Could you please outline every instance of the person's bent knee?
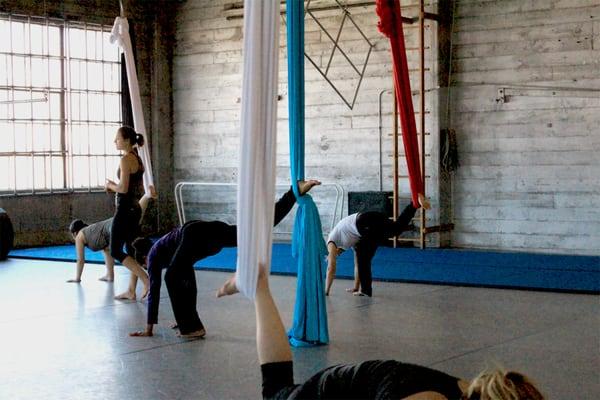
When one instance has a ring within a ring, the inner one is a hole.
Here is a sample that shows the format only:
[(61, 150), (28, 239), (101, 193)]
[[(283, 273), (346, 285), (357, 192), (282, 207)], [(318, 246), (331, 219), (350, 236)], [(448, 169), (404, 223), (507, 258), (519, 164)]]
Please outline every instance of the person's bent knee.
[(123, 261), (127, 256), (122, 250), (116, 249), (112, 247), (110, 249), (110, 254), (112, 258), (120, 262), (121, 263), (123, 263)]

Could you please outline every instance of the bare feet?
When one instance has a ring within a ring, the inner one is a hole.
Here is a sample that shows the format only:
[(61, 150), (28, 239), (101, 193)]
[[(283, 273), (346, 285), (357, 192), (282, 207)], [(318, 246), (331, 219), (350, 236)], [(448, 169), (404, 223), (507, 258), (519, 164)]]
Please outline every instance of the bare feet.
[(184, 334), (179, 333), (176, 335), (182, 338), (202, 338), (204, 337), (206, 333), (205, 329), (201, 329), (199, 330)]
[(71, 279), (66, 281), (68, 283), (80, 283), (81, 281), (81, 279)]
[(153, 336), (153, 332), (143, 331), (137, 331), (129, 333), (129, 336), (134, 337), (149, 337)]
[(353, 287), (352, 288), (348, 288), (347, 287), (346, 292), (353, 293), (359, 292), (359, 288)]
[(368, 296), (368, 295), (364, 293), (359, 290), (352, 292), (353, 296)]
[(112, 282), (114, 281), (114, 277), (113, 277), (106, 275), (98, 279), (101, 281), (108, 282)]
[(418, 196), (418, 200), (420, 204), (423, 209), (427, 210), (431, 209), (431, 206), (429, 200), (421, 193), (419, 193)]
[(115, 296), (114, 299), (119, 300), (136, 300), (136, 294), (135, 292), (127, 291)]
[(222, 287), (218, 289), (216, 293), (216, 297), (219, 298), (224, 296), (231, 295), (238, 293), (239, 291), (236, 286), (235, 279), (235, 272), (223, 285)]
[(321, 185), (321, 182), (317, 180), (311, 180), (299, 180), (298, 183), (298, 188), (300, 195), (304, 195), (305, 194), (312, 189), (312, 187), (319, 185)]

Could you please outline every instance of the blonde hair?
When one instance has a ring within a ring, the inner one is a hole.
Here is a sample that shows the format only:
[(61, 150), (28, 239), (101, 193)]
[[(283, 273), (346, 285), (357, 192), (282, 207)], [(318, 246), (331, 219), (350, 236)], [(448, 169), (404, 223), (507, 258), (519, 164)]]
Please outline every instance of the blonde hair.
[(498, 369), (490, 371), (484, 371), (474, 378), (467, 389), (466, 399), (492, 400), (544, 400), (543, 396), (530, 380), (522, 374), (512, 371), (506, 371), (499, 367)]

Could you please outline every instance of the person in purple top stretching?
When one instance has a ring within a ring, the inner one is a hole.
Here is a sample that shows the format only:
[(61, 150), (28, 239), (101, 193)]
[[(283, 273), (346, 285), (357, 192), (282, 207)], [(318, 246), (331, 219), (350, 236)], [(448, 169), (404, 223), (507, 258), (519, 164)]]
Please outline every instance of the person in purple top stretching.
[[(197, 293), (195, 275), (193, 265), (197, 261), (218, 253), (225, 247), (237, 247), (237, 227), (220, 221), (205, 221), (197, 220), (188, 222), (164, 236), (152, 245), (148, 238), (139, 238), (133, 243), (136, 253), (136, 258), (140, 264), (147, 265), (150, 284), (148, 299), (148, 306), (147, 325), (145, 330), (130, 333), (130, 336), (153, 336), (153, 327), (157, 322), (160, 294), (162, 269), (166, 269), (164, 279), (169, 295), (180, 337), (203, 337), (206, 333), (196, 309), (196, 301)], [(291, 188), (275, 203), (275, 213), (274, 224), (277, 225), (290, 211), (295, 203), (295, 197)], [(303, 195), (320, 182), (315, 180), (298, 181), (299, 193)]]

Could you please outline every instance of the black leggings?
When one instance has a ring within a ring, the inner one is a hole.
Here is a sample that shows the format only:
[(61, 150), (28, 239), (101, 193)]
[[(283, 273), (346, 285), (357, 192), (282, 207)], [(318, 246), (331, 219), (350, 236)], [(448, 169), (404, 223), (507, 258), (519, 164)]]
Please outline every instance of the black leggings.
[(287, 399), (289, 394), (299, 385), (294, 385), (293, 374), (293, 361), (282, 361), (263, 364), (261, 365), (262, 381), (262, 395), (263, 399), (273, 400), (282, 399)]
[[(122, 263), (128, 255), (134, 257), (135, 251), (131, 244), (137, 236), (139, 232), (139, 221), (141, 217), (141, 209), (137, 201), (127, 198), (121, 198), (117, 197), (116, 211), (112, 221), (110, 240), (110, 253), (112, 257)], [(125, 244), (127, 253), (122, 250)]]
[[(190, 221), (181, 227), (181, 237), (179, 244), (172, 257), (165, 273), (165, 281), (169, 294), (176, 321), (182, 334), (191, 332), (204, 328), (199, 316), (196, 307), (197, 288), (193, 265), (197, 261), (218, 253), (225, 247), (237, 247), (237, 227), (220, 221)], [(295, 196), (290, 189), (275, 203), (275, 214), (274, 225), (278, 224), (291, 210), (295, 203)]]
[(379, 212), (371, 212), (359, 213), (356, 220), (357, 229), (361, 237), (354, 247), (357, 259), (358, 272), (361, 288), (361, 292), (369, 296), (372, 296), (372, 282), (371, 261), (375, 254), (377, 247), (390, 237), (398, 236), (407, 229), (417, 210), (410, 202), (405, 208), (396, 221), (392, 221), (385, 215)]

